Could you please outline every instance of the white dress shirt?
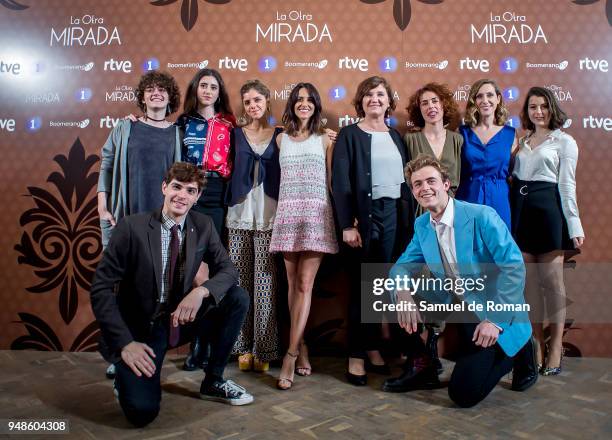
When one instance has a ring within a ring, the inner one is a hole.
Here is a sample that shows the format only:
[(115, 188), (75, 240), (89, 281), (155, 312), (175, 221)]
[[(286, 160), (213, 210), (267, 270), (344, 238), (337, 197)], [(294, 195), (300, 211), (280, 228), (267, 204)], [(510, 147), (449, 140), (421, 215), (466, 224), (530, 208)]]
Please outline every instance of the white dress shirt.
[(449, 197), (448, 203), (442, 216), (439, 221), (434, 220), (430, 213), (430, 222), (436, 233), (438, 244), (442, 259), (446, 275), (450, 277), (455, 277), (458, 275), (456, 270), (457, 260), (455, 243), (454, 220), (454, 201), (452, 197)]
[(570, 238), (584, 237), (577, 204), (575, 174), (578, 156), (578, 147), (572, 136), (558, 129), (551, 132), (545, 140), (533, 150), (530, 146), (528, 137), (521, 138), (519, 151), (516, 156), (513, 175), (522, 181), (541, 181), (553, 183), (557, 183), (561, 201), (561, 208), (567, 223)]

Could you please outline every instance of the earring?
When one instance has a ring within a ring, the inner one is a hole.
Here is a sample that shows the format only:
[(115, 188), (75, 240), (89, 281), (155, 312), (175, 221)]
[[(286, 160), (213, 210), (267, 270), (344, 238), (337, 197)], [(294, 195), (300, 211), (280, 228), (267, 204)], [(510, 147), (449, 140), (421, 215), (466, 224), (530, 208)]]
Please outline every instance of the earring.
[(249, 123), (248, 122), (246, 115), (242, 114), (244, 115), (239, 116), (237, 120), (237, 125), (241, 127), (244, 126), (245, 126)]

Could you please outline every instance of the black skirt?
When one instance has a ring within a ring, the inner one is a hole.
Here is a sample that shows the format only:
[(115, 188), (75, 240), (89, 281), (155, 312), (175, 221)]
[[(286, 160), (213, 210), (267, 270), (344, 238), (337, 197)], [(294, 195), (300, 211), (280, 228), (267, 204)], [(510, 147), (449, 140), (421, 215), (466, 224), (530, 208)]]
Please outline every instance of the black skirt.
[(536, 255), (558, 250), (574, 250), (573, 241), (570, 239), (566, 220), (562, 211), (559, 191), (556, 183), (537, 181), (522, 181), (515, 178), (512, 183), (511, 193), (512, 223), (512, 233), (521, 251)]

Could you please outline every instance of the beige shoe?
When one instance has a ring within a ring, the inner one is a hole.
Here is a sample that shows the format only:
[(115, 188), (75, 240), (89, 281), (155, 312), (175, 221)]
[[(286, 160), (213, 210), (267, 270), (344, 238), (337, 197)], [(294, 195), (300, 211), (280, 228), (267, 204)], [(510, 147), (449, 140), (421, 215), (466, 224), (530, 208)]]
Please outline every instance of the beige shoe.
[(264, 372), (268, 371), (270, 366), (269, 362), (265, 362), (261, 361), (255, 357), (254, 356), (253, 366), (253, 370), (257, 372)]
[(241, 355), (238, 357), (238, 365), (240, 370), (243, 371), (249, 371), (253, 369), (254, 359), (253, 355), (250, 353), (246, 353)]

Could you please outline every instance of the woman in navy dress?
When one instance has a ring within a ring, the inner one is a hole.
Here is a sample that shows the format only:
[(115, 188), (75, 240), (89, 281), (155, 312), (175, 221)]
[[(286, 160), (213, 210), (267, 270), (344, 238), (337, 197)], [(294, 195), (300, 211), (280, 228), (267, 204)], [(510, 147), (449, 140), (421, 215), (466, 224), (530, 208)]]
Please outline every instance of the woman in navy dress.
[(465, 119), (466, 125), (460, 126), (460, 132), (464, 139), (461, 158), (461, 173), (460, 184), (456, 195), (457, 199), (493, 207), (510, 229), (510, 221), (509, 183), (511, 157), (517, 149), (516, 129), (505, 124), (508, 114), (500, 89), (494, 81), (489, 79), (482, 79), (472, 85), (467, 103)]

